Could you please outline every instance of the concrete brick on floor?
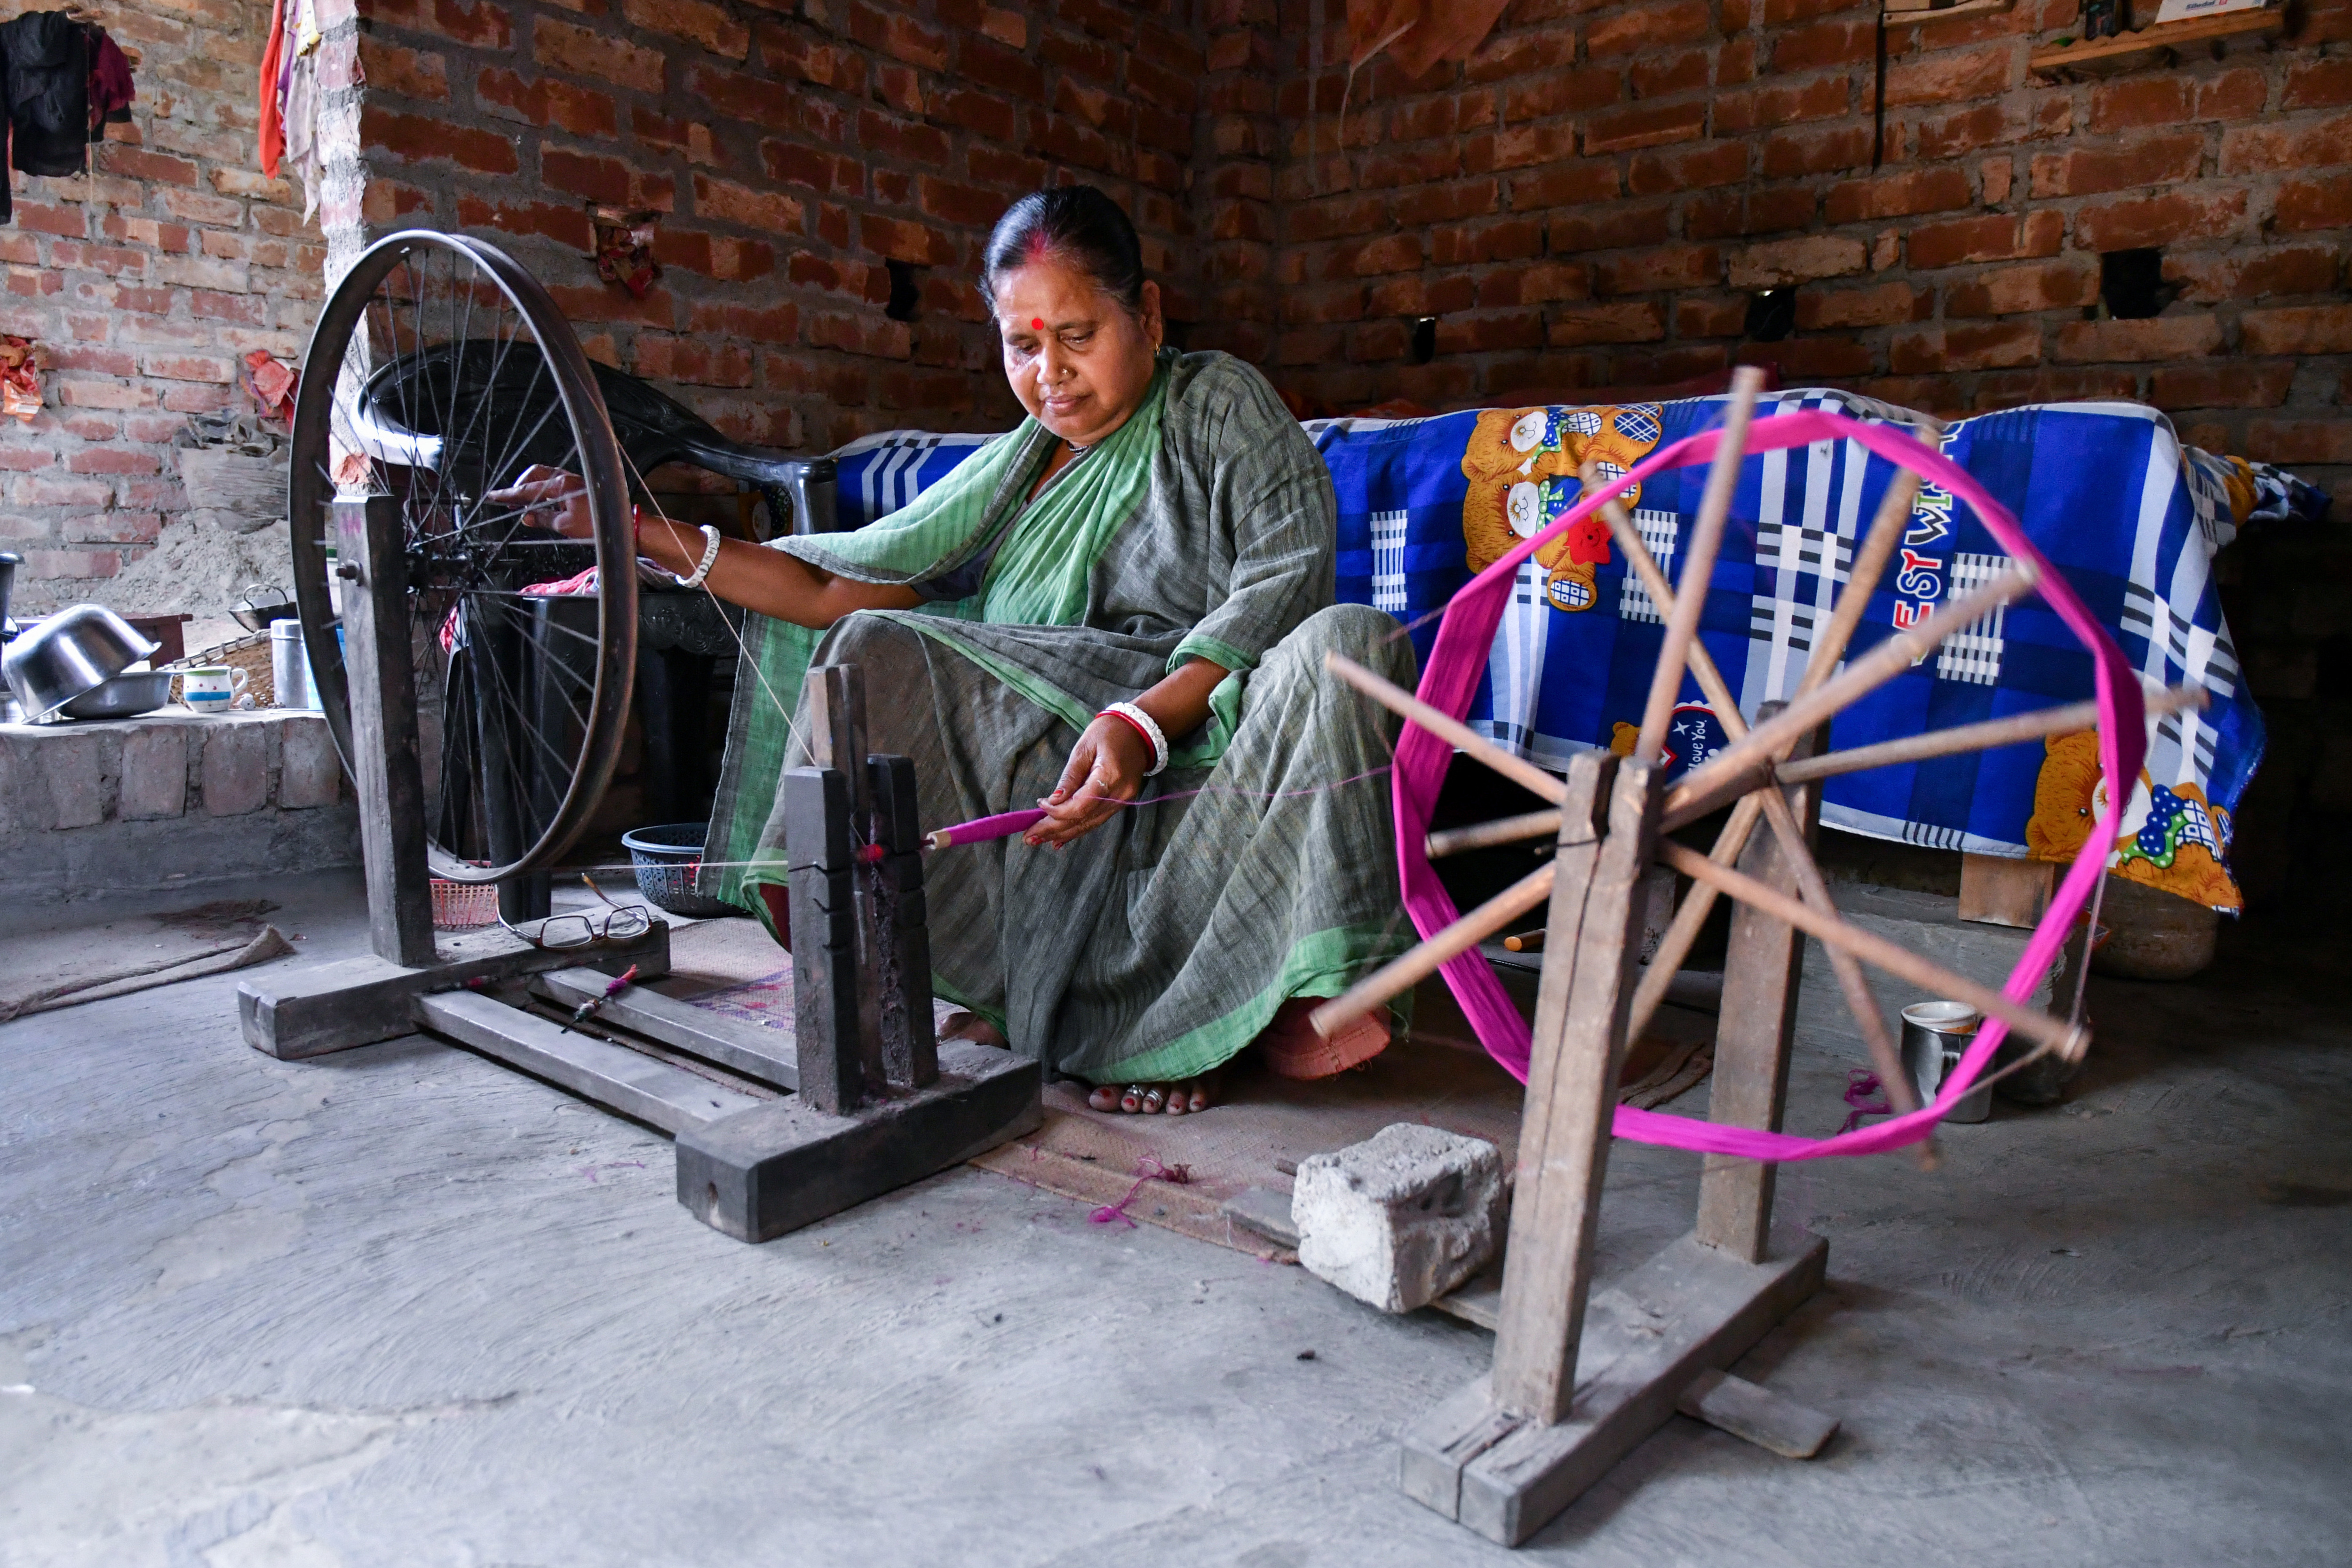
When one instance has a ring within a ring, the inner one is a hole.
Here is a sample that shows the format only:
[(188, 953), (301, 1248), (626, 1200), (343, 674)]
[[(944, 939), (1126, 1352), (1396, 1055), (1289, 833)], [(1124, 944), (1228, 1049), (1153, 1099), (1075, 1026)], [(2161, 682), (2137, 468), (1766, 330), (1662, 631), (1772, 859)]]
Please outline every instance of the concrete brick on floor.
[(268, 801), (270, 726), (229, 722), (208, 728), (203, 738), (201, 784), (205, 812), (214, 816), (241, 816), (259, 809)]
[(119, 744), (111, 735), (93, 731), (55, 735), (35, 752), (35, 765), (47, 789), (49, 808), (47, 828), (67, 829), (94, 826), (108, 821), (114, 803), (116, 774), (109, 752), (119, 757)]
[(283, 809), (304, 809), (333, 805), (341, 799), (341, 763), (324, 719), (314, 716), (290, 716), (278, 724), (281, 749), (278, 805)]
[(119, 816), (127, 820), (177, 818), (185, 812), (188, 780), (187, 731), (179, 725), (131, 728), (122, 732)]

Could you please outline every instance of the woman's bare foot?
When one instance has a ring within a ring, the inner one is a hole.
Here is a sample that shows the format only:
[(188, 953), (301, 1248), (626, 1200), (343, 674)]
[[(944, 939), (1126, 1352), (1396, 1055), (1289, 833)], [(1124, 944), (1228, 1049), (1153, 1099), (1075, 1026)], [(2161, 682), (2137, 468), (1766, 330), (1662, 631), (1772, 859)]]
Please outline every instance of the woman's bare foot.
[(1091, 1108), (1103, 1112), (1181, 1115), (1205, 1110), (1213, 1103), (1222, 1079), (1222, 1071), (1214, 1071), (1191, 1079), (1166, 1084), (1103, 1085), (1092, 1089), (1087, 1100)]
[(938, 1029), (938, 1037), (942, 1039), (963, 1038), (999, 1048), (1008, 1048), (1009, 1043), (1002, 1032), (982, 1016), (969, 1011), (960, 1011), (950, 1016)]

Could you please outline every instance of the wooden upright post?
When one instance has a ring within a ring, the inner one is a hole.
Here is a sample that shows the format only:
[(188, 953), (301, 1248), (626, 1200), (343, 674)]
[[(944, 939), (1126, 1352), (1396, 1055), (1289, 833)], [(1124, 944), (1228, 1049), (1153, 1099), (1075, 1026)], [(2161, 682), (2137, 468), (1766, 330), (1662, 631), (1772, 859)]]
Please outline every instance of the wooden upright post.
[(341, 569), (347, 574), (343, 620), (355, 790), (359, 810), (372, 944), (378, 956), (404, 967), (423, 967), (436, 963), (421, 760), (401, 512), (395, 497), (332, 503)]
[(1641, 912), (1633, 890), (1650, 863), (1661, 793), (1657, 768), (1589, 751), (1572, 759), (1568, 774), (1531, 1057), (1493, 1378), (1494, 1403), (1500, 1411), (1549, 1426), (1565, 1418), (1573, 1394), (1578, 1349), (1591, 1286), (1594, 1240), (1639, 942)]
[[(1802, 933), (1745, 902), (1734, 902), (1710, 1091), (1710, 1119), (1718, 1124), (1769, 1131), (1780, 1130), (1803, 951)], [(1699, 1241), (1750, 1264), (1768, 1258), (1777, 1167), (1769, 1163), (1707, 1155), (1703, 1169), (1695, 1235)], [(1794, 898), (1799, 879), (1780, 834), (1752, 835), (1739, 860), (1740, 870)], [(1820, 786), (1805, 784), (1783, 791), (1807, 844), (1815, 837)], [(1818, 732), (1792, 748), (1792, 758), (1812, 754), (1822, 738)], [(1759, 709), (1759, 723), (1781, 704)]]

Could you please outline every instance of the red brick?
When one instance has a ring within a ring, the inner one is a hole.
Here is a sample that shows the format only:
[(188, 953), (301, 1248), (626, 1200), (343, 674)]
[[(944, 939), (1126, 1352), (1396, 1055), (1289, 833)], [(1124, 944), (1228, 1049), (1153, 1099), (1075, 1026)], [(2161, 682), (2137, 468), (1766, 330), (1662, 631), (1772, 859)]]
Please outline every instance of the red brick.
[(1928, 290), (1901, 282), (1835, 290), (1801, 289), (1796, 299), (1798, 326), (1808, 331), (1833, 328), (1868, 327), (1906, 323), (1925, 320), (1932, 313), (1933, 297)]
[(1442, 314), (1437, 330), (1437, 349), (1443, 354), (1533, 349), (1543, 342), (1544, 328), (1541, 312), (1531, 310), (1478, 315)]
[(1872, 136), (1867, 127), (1849, 126), (1811, 132), (1774, 133), (1766, 141), (1759, 171), (1763, 177), (1776, 179), (1841, 171), (1867, 165), (1870, 159)]
[(559, 147), (544, 147), (541, 153), (541, 177), (546, 186), (606, 204), (668, 211), (674, 208), (675, 187), (670, 176), (646, 174), (620, 159), (580, 153)]
[(2063, 216), (2054, 211), (2039, 211), (2021, 218), (1999, 214), (1915, 227), (1907, 237), (1907, 260), (1914, 269), (1934, 269), (1965, 263), (2055, 256), (2059, 251), (2063, 234)]
[[(175, 295), (169, 289), (117, 286), (109, 292), (109, 300), (117, 309), (143, 314), (161, 315), (169, 314)], [(20, 206), (17, 210), (20, 216), (23, 210)]]
[(751, 30), (723, 7), (702, 0), (622, 0), (623, 14), (632, 25), (649, 31), (683, 39), (708, 51), (739, 62), (749, 55)]
[(1595, 291), (1604, 297), (1719, 285), (1724, 272), (1721, 253), (1712, 246), (1666, 245), (1630, 255), (1607, 258), (1592, 264)]
[(1586, 121), (1583, 148), (1587, 154), (1623, 151), (1694, 140), (1702, 134), (1707, 115), (1704, 104), (1638, 105), (1595, 114)]
[(1914, 60), (1889, 63), (1885, 100), (1889, 107), (1914, 104), (1949, 104), (2006, 92), (2016, 78), (2020, 49), (2005, 42), (1971, 49), (1934, 53)]
[(1662, 340), (1665, 334), (1664, 311), (1657, 303), (1644, 301), (1627, 301), (1619, 303), (1565, 306), (1552, 312), (1546, 341), (1551, 347), (1572, 347), (1601, 343), (1648, 342)]
[(1855, 340), (1835, 337), (1811, 337), (1742, 345), (1735, 355), (1738, 363), (1779, 366), (1784, 382), (1803, 384), (1828, 378), (1854, 377), (1870, 374), (1875, 367), (1874, 354), (1869, 345)]
[[(1394, 200), (1394, 219), (1399, 224), (1412, 226), (1454, 222), (1496, 212), (1498, 206), (1497, 183), (1490, 178), (1428, 185), (1398, 194)], [(1295, 215), (1285, 221), (1295, 225)]]
[(78, 206), (53, 206), (20, 202), (14, 206), (14, 221), (20, 227), (30, 231), (76, 238), (83, 237), (88, 233), (88, 221), (83, 209)]
[(665, 84), (665, 65), (661, 52), (541, 15), (533, 24), (533, 57), (541, 66), (577, 75), (592, 76), (644, 92), (661, 93)]
[(1580, 263), (1547, 262), (1493, 269), (1480, 280), (1478, 302), (1483, 309), (1541, 303), (1553, 300), (1590, 299), (1590, 271)]
[(449, 97), (446, 62), (441, 55), (406, 48), (362, 32), (357, 40), (367, 88), (420, 100), (443, 101)]
[(1628, 80), (1635, 99), (1657, 99), (1703, 89), (1708, 85), (1710, 75), (1709, 51), (1692, 48), (1664, 57), (1653, 57), (1633, 62), (1628, 70)]
[(485, 65), (477, 77), (476, 91), (487, 112), (500, 118), (514, 119), (536, 125), (554, 124), (577, 135), (604, 138), (616, 134), (616, 108), (611, 96), (604, 91), (545, 77), (527, 81), (515, 72)]
[(866, 250), (881, 257), (922, 265), (945, 265), (954, 262), (958, 254), (953, 241), (936, 228), (921, 223), (866, 214), (859, 219), (860, 242)]
[(2289, 68), (2281, 105), (2284, 110), (2339, 106), (2352, 102), (2352, 58), (2330, 58), (2298, 61)]
[(2277, 190), (2275, 226), (2282, 231), (2299, 232), (2352, 226), (2352, 175), (2339, 174), (2315, 179), (2283, 181)]
[(1531, 31), (1491, 36), (1469, 57), (1465, 68), (1465, 79), (1473, 84), (1494, 82), (1510, 78), (1569, 66), (1575, 57), (1576, 40), (1572, 27), (1556, 26)]
[(2121, 249), (2164, 246), (2180, 238), (2221, 237), (2235, 230), (2246, 215), (2246, 191), (2241, 188), (2177, 192), (2145, 199), (2113, 203), (2082, 208), (2075, 216), (2075, 246), (2100, 252)]
[(1540, 170), (1514, 174), (1508, 182), (1509, 204), (1515, 210), (1570, 206), (1608, 201), (1620, 195), (1619, 174), (1615, 160), (1594, 160), (1559, 164)]
[(929, 112), (935, 117), (992, 140), (1007, 142), (1015, 137), (1019, 127), (1014, 107), (997, 95), (986, 91), (940, 88), (929, 95)]
[(362, 102), (361, 137), (363, 146), (381, 148), (416, 163), (444, 158), (481, 174), (513, 174), (520, 166), (514, 143), (508, 137), (489, 131), (457, 126), (426, 116), (396, 113)]
[[(2263, 71), (2255, 68), (2240, 68), (2198, 81), (2196, 117), (2201, 120), (2230, 120), (2250, 118), (2263, 112), (2267, 100), (2268, 83)], [(2351, 97), (2332, 101), (2352, 101)], [(2290, 96), (2294, 74), (2290, 72)]]
[(1360, 278), (1418, 269), (1423, 263), (1423, 237), (1417, 232), (1392, 234), (1376, 241), (1347, 243), (1335, 247), (1326, 258), (1320, 275), (1328, 281), (1351, 277)]
[(2142, 127), (2180, 125), (2192, 118), (2196, 83), (2185, 76), (2165, 74), (2153, 76), (2137, 76), (2097, 86), (2091, 92), (2087, 130), (2102, 133)]
[(2344, 258), (2337, 247), (2315, 243), (2252, 250), (2238, 247), (2217, 252), (2171, 252), (2165, 258), (2164, 277), (2181, 285), (2180, 299), (2194, 303), (2215, 303), (2225, 300), (2335, 292), (2339, 285)]
[(1817, 235), (1761, 243), (1731, 254), (1727, 280), (1734, 289), (1767, 289), (1863, 271), (1867, 263), (1867, 249), (1861, 241), (1848, 237)]
[(1788, 29), (1776, 37), (1772, 44), (1772, 66), (1776, 72), (1790, 73), (1832, 66), (1847, 65), (1874, 58), (1876, 29), (1869, 21), (1847, 19)]
[(1749, 151), (1745, 142), (1730, 141), (1708, 142), (1668, 151), (1643, 153), (1631, 159), (1627, 185), (1632, 194), (1644, 195), (1736, 184), (1746, 178)]
[(2169, 410), (2233, 407), (2275, 407), (2286, 401), (2296, 368), (2293, 362), (2253, 364), (2241, 360), (2220, 364), (2158, 367), (2153, 375), (2149, 401), (2158, 407)]
[(1889, 368), (1897, 374), (1960, 372), (2037, 364), (2041, 358), (2042, 336), (2040, 327), (2028, 323), (1940, 326), (1897, 335), (1890, 345)]
[(1851, 100), (1849, 81), (1844, 75), (1829, 75), (1799, 85), (1769, 84), (1718, 94), (1714, 102), (1715, 129), (1717, 135), (1771, 129), (1804, 121), (1839, 117), (1848, 113)]
[(509, 234), (534, 234), (545, 236), (575, 249), (586, 250), (593, 245), (593, 226), (583, 205), (538, 202), (496, 203), (465, 193), (457, 201), (457, 222), (462, 228), (488, 228)]
[(2031, 167), (2031, 194), (2037, 199), (2098, 194), (2149, 185), (2176, 184), (2196, 179), (2201, 165), (2205, 143), (2203, 133), (2192, 132), (2150, 137), (2115, 148), (2083, 148), (2033, 157)]
[[(70, 455), (66, 465), (68, 472), (79, 475), (152, 475), (161, 471), (162, 462), (154, 451), (112, 447), (100, 447), (79, 451)], [(39, 454), (46, 462), (48, 454)]]
[(1668, 45), (1691, 43), (1708, 37), (1713, 30), (1709, 6), (1702, 0), (1652, 0), (1647, 4), (1594, 20), (1586, 30), (1586, 50), (1589, 58), (1599, 59), (1608, 56), (1634, 53)]
[(2352, 353), (2352, 304), (2250, 310), (2240, 318), (2242, 351), (2249, 355), (2294, 354), (2299, 355)]
[(2245, 430), (2244, 455), (2255, 460), (2284, 464), (2352, 464), (2352, 418), (2319, 420), (2265, 420), (2250, 422)]
[[(173, 216), (191, 223), (232, 228), (241, 225), (247, 209), (244, 203), (229, 198), (206, 195), (194, 191), (173, 188), (160, 192), (163, 207)], [(268, 208), (257, 208), (257, 220), (264, 213), (291, 224), (298, 222), (294, 216)]]
[(2061, 363), (2103, 363), (2168, 361), (2213, 354), (2221, 345), (2221, 323), (2208, 312), (2168, 317), (2074, 322), (2059, 327), (2052, 357)]
[(399, 26), (435, 33), (452, 41), (490, 49), (505, 49), (512, 45), (512, 29), (509, 16), (501, 6), (481, 0), (470, 6), (448, 0), (375, 0), (371, 9), (375, 19)]
[(1952, 209), (1974, 205), (1975, 197), (1965, 172), (1952, 165), (1919, 168), (1903, 174), (1843, 183), (1831, 188), (1822, 203), (1823, 219), (1832, 226)]
[(1620, 352), (1614, 358), (1612, 380), (1617, 385), (1664, 386), (1722, 370), (1730, 363), (1728, 346), (1718, 343), (1666, 349), (1649, 353)]
[(2281, 170), (2296, 171), (2352, 162), (2352, 113), (2290, 126), (2269, 124), (2237, 129), (2223, 133), (2219, 169), (2224, 174), (2234, 174)]
[(1507, 122), (1589, 111), (1616, 104), (1622, 96), (1622, 84), (1616, 72), (1592, 69), (1562, 69), (1509, 88), (1503, 94), (1501, 119)]
[(1948, 319), (2028, 313), (2089, 306), (2096, 301), (2099, 287), (2098, 268), (2093, 265), (2063, 261), (2027, 263), (1998, 268), (1945, 287), (1943, 310)]
[(1682, 295), (1674, 300), (1674, 332), (1677, 340), (1737, 337), (1744, 334), (1748, 299), (1746, 295)]
[(1642, 205), (1623, 205), (1577, 209), (1551, 216), (1548, 227), (1549, 250), (1555, 256), (1571, 256), (1592, 250), (1612, 249), (1663, 242), (1669, 237), (1671, 210), (1664, 202)]
[(191, 315), (199, 320), (214, 320), (255, 326), (266, 324), (268, 314), (268, 302), (259, 296), (229, 294), (205, 290), (193, 290), (190, 295)]
[(720, 334), (730, 338), (767, 344), (788, 344), (797, 340), (799, 315), (798, 307), (786, 303), (765, 309), (730, 303), (698, 303), (693, 307), (690, 330), (697, 334)]
[(801, 234), (805, 232), (805, 209), (801, 202), (783, 193), (761, 190), (698, 174), (694, 175), (695, 212), (699, 216), (732, 223), (772, 234)]

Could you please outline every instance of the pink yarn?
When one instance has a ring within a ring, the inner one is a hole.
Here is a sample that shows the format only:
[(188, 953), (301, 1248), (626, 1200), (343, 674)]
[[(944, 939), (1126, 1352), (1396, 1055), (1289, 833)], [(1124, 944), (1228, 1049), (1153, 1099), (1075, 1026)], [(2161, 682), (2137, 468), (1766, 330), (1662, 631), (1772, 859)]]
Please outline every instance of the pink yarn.
[[(2013, 558), (2039, 572), (2041, 597), (2091, 653), (2095, 668), (2102, 764), (2110, 782), (2136, 780), (2146, 748), (2141, 686), (2122, 651), (2009, 513), (1960, 467), (1896, 429), (1815, 410), (1759, 419), (1749, 426), (1745, 448), (1750, 455), (1823, 441), (1851, 439), (1941, 487), (1966, 503)], [(1588, 495), (1545, 531), (1496, 561), (1454, 598), (1446, 611), (1418, 689), (1422, 700), (1456, 718), (1465, 713), (1479, 684), (1519, 563), (1599, 509), (1601, 502), (1668, 468), (1712, 460), (1721, 432), (1708, 430), (1658, 451), (1612, 484)], [(1822, 1141), (1720, 1125), (1620, 1105), (1613, 1115), (1616, 1135), (1654, 1144), (1773, 1162), (1882, 1152), (1921, 1141), (1985, 1068), (2007, 1031), (2000, 1020), (1987, 1020), (1930, 1107)], [(1391, 801), (1406, 908), (1422, 936), (1431, 937), (1458, 917), (1424, 852), (1430, 816), (1453, 751), (1445, 742), (1408, 722), (1397, 749)], [(2099, 879), (2128, 789), (2112, 789), (2108, 809), (2080, 851), (2003, 990), (2011, 999), (2023, 1002), (2050, 966)], [(1483, 956), (1474, 949), (1448, 962), (1441, 971), (1490, 1055), (1524, 1082), (1530, 1051), (1529, 1029)]]
[(1045, 817), (1043, 809), (1030, 808), (978, 818), (939, 830), (948, 846), (983, 842), (1020, 834)]

